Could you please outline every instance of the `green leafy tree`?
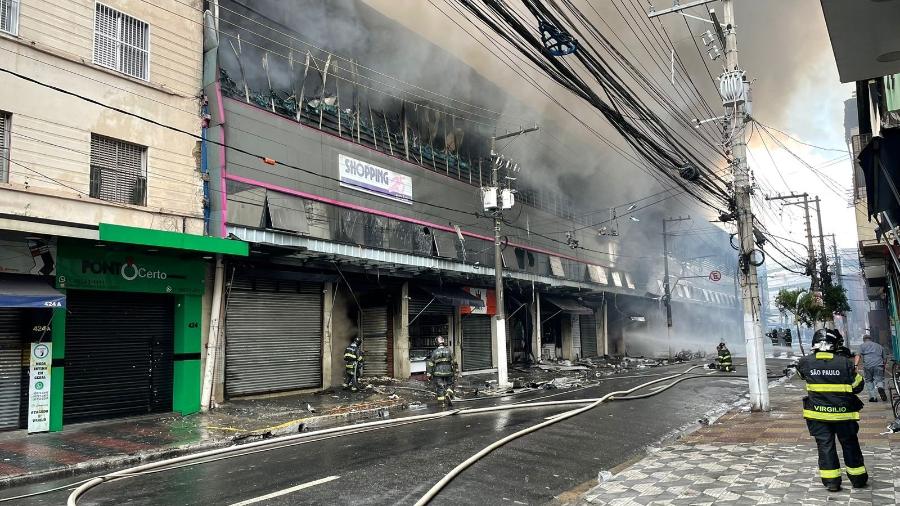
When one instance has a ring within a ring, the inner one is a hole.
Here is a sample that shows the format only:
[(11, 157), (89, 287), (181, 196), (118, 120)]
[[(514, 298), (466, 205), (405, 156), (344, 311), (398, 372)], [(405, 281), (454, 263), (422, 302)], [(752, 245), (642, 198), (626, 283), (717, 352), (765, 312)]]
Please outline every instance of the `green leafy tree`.
[(797, 325), (798, 341), (800, 345), (801, 353), (805, 353), (800, 335), (800, 324), (810, 328), (814, 327), (816, 322), (820, 321), (824, 322), (833, 321), (835, 315), (844, 315), (851, 310), (845, 289), (841, 286), (827, 286), (822, 291), (822, 301), (820, 305), (816, 303), (811, 293), (804, 289), (789, 290), (785, 289), (780, 290), (775, 299), (776, 307), (783, 313), (789, 313), (794, 315)]

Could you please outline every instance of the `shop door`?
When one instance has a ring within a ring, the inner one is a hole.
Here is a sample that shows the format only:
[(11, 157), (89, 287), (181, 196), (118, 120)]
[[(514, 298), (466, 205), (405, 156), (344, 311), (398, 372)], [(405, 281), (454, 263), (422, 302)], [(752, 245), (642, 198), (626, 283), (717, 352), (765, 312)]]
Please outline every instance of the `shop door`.
[(234, 281), (227, 300), (226, 331), (225, 388), (229, 396), (246, 395), (321, 387), (322, 380), (322, 284), (288, 280), (250, 279), (239, 279)]
[(596, 318), (592, 315), (580, 315), (579, 322), (581, 337), (582, 349), (583, 357), (595, 357), (598, 355), (597, 346), (597, 327)]
[(170, 296), (141, 293), (76, 291), (68, 293), (66, 328), (66, 371), (64, 385), (63, 423), (67, 424), (94, 420), (172, 411), (174, 332), (174, 301)]
[(462, 370), (466, 372), (492, 368), (492, 347), (491, 324), (491, 316), (485, 315), (474, 315), (470, 314), (462, 316)]
[(363, 347), (365, 355), (364, 376), (374, 376), (378, 377), (391, 375), (388, 370), (388, 357), (389, 353), (388, 342), (388, 307), (381, 306), (364, 308), (361, 317), (360, 327), (363, 335)]
[(18, 309), (0, 308), (0, 430), (15, 429), (20, 428), (20, 414), (23, 383), (22, 379), (23, 339), (23, 311)]
[(582, 354), (582, 338), (580, 320), (580, 315), (574, 314), (571, 317), (571, 328), (573, 348), (573, 355), (581, 358), (585, 355)]

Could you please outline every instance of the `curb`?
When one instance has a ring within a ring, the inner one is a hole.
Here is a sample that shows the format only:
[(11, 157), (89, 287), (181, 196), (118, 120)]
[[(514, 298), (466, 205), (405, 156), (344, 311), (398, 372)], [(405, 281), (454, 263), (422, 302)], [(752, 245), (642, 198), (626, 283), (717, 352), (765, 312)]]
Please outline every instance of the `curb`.
[(351, 410), (346, 412), (298, 419), (271, 427), (252, 431), (220, 439), (210, 439), (182, 446), (166, 447), (160, 449), (143, 451), (131, 454), (111, 456), (19, 475), (0, 478), (0, 490), (62, 478), (73, 477), (105, 470), (164, 460), (202, 451), (232, 446), (237, 447), (249, 442), (329, 427), (340, 426), (343, 421), (349, 426), (356, 422), (364, 420), (389, 418), (391, 412), (409, 407), (404, 400), (395, 404), (360, 410)]

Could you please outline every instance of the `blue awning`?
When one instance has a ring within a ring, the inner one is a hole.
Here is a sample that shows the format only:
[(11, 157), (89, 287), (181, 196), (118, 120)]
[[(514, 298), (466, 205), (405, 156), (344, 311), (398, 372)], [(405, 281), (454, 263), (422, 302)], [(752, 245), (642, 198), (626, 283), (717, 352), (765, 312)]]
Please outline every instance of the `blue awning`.
[(11, 308), (66, 308), (66, 296), (58, 291), (42, 278), (36, 276), (20, 275), (9, 275), (0, 277), (0, 307)]

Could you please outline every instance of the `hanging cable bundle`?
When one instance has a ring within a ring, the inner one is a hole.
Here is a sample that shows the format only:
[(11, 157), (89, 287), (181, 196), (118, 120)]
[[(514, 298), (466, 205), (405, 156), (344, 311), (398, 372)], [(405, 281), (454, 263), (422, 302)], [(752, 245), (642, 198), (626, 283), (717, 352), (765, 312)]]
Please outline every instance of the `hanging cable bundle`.
[[(637, 70), (569, 0), (561, 0), (563, 7), (552, 1), (522, 0), (528, 11), (538, 19), (539, 32), (535, 33), (523, 17), (501, 0), (458, 0), (466, 9), (548, 76), (599, 111), (637, 154), (652, 167), (660, 171), (676, 185), (708, 207), (720, 212), (728, 207), (729, 195), (724, 181), (712, 166), (699, 158), (697, 149), (646, 105), (615, 71), (607, 60), (616, 61), (631, 72)], [(569, 48), (583, 69), (576, 71), (566, 59), (558, 58), (560, 52)], [(722, 155), (721, 150), (710, 141), (709, 145)], [(591, 43), (598, 42), (602, 52)], [(692, 168), (681, 173), (686, 166)], [(691, 126), (687, 131), (695, 132)]]

